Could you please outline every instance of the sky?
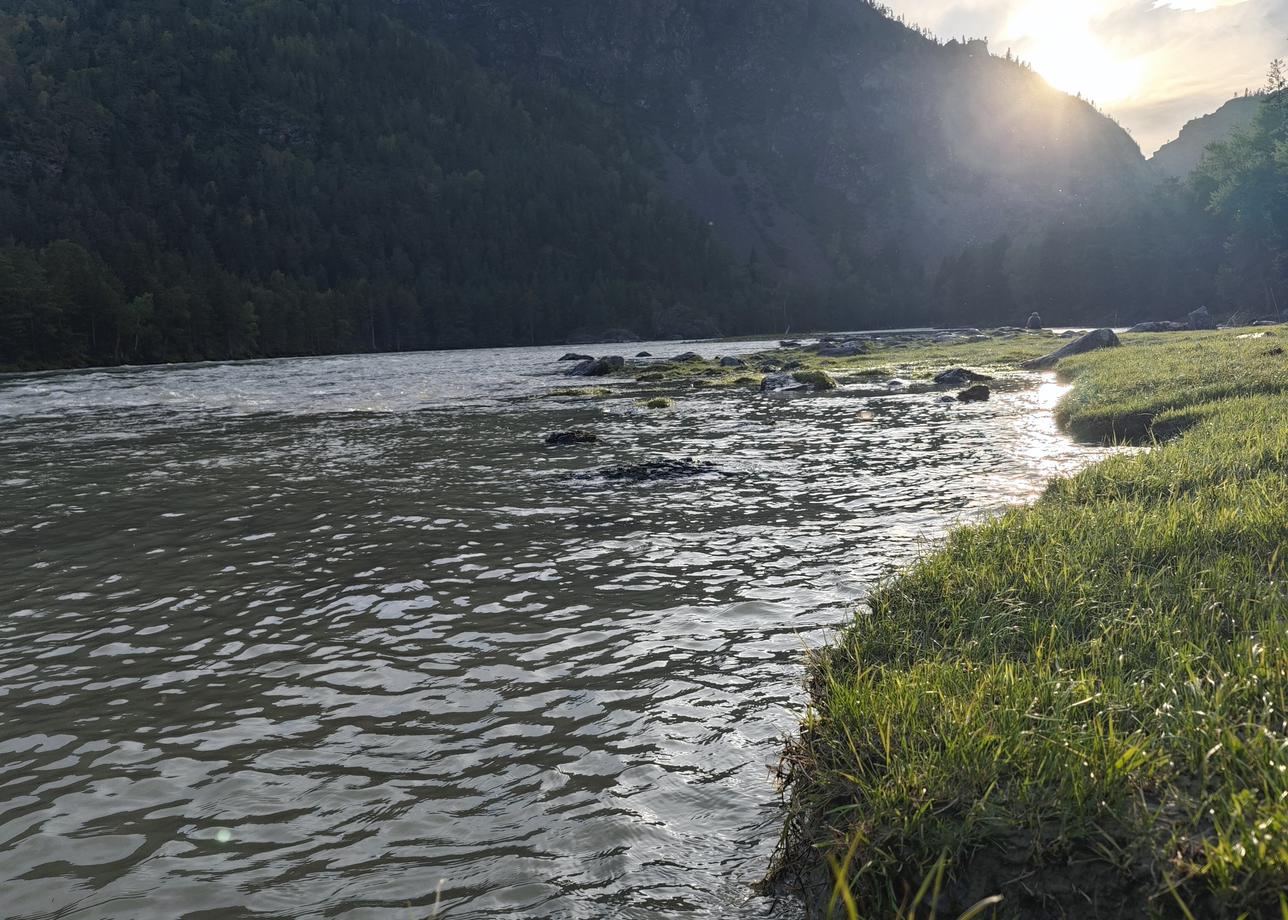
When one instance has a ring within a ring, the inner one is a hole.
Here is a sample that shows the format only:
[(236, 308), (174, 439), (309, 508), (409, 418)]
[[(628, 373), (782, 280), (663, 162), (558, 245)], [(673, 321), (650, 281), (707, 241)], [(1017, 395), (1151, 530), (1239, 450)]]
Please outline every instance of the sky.
[(1008, 50), (1029, 63), (1055, 87), (1090, 99), (1128, 129), (1147, 155), (1172, 138), (1188, 120), (1213, 111), (1234, 94), (1263, 86), (1271, 59), (1288, 56), (1288, 0), (991, 0), (884, 0), (895, 13), (941, 37), (988, 37), (992, 52), (1003, 55)]

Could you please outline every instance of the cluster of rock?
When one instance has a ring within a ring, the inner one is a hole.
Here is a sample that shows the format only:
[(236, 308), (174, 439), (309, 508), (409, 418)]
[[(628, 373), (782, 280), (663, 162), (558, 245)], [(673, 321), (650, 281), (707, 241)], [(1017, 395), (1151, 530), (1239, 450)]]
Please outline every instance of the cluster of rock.
[(600, 377), (607, 376), (623, 369), (625, 365), (625, 359), (620, 356), (611, 356), (598, 358), (569, 354), (559, 360), (564, 361), (577, 360), (577, 364), (566, 372), (567, 376), (578, 377)]
[[(1138, 323), (1127, 330), (1132, 333), (1150, 333), (1213, 330), (1221, 328), (1208, 309), (1203, 306), (1188, 314), (1185, 322), (1169, 321), (1154, 321)], [(1280, 324), (1280, 319), (1260, 319), (1251, 323), (1252, 326), (1270, 326)], [(1229, 325), (1243, 325), (1237, 317), (1229, 320)]]

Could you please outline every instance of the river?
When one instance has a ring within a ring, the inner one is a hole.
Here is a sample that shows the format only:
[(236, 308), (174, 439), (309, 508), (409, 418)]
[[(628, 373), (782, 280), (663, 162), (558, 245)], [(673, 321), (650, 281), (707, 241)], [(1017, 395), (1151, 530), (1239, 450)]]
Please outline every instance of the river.
[[(876, 581), (911, 559), (952, 525), (1037, 496), (1046, 479), (1096, 458), (1057, 431), (1050, 412), (1062, 388), (1036, 375), (979, 405), (942, 405), (926, 394), (774, 396), (722, 390), (683, 397), (672, 411), (639, 410), (631, 397), (594, 401), (547, 398), (562, 349), (528, 349), (301, 359), (0, 377), (0, 915), (12, 918), (541, 918), (768, 917), (793, 913), (751, 893), (774, 847), (781, 819), (768, 768), (802, 713), (805, 650), (822, 645)], [(740, 475), (641, 485), (570, 479), (567, 473), (653, 458), (693, 456)], [(542, 436), (574, 425), (595, 428), (602, 444), (551, 450)], [(631, 345), (654, 351), (741, 354), (761, 343)]]

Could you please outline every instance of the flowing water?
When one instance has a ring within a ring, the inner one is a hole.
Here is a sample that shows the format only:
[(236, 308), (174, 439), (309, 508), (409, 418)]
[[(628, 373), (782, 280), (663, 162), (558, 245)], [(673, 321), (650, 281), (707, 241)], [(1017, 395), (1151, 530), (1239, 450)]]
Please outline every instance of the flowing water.
[[(23, 918), (767, 917), (793, 913), (750, 892), (774, 847), (781, 816), (768, 770), (802, 710), (805, 649), (821, 644), (875, 582), (956, 523), (1038, 495), (1045, 479), (1093, 458), (1056, 431), (1050, 411), (1061, 389), (1034, 376), (981, 405), (941, 405), (929, 394), (768, 396), (739, 391), (686, 396), (673, 411), (640, 411), (631, 397), (593, 401), (531, 397), (567, 381), (552, 376), (561, 348), (313, 359), (0, 377), (0, 917)], [(646, 485), (568, 478), (566, 473), (654, 458), (691, 456), (741, 474)], [(604, 443), (566, 450), (543, 447), (543, 434), (575, 425), (595, 427)], [(757, 343), (729, 343), (719, 353), (750, 352)]]

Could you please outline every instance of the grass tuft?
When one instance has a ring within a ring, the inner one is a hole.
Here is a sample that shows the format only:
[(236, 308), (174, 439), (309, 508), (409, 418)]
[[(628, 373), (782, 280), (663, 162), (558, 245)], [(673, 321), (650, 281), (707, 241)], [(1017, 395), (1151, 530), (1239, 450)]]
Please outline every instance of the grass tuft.
[(604, 398), (612, 395), (609, 389), (601, 387), (573, 387), (569, 388), (560, 388), (549, 391), (545, 395), (549, 397), (594, 398)]
[(652, 409), (665, 409), (672, 408), (675, 404), (673, 399), (666, 397), (654, 397), (640, 402), (641, 407)]

